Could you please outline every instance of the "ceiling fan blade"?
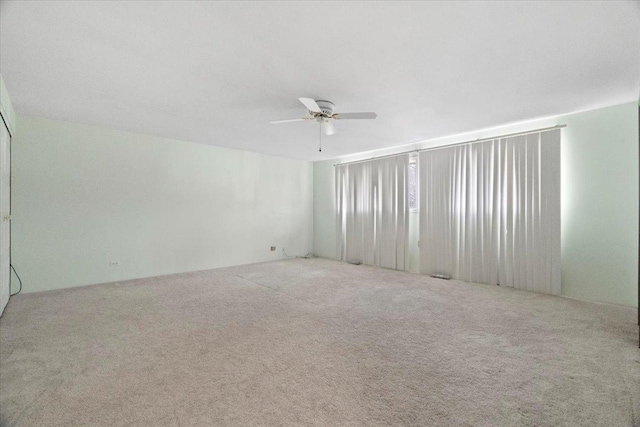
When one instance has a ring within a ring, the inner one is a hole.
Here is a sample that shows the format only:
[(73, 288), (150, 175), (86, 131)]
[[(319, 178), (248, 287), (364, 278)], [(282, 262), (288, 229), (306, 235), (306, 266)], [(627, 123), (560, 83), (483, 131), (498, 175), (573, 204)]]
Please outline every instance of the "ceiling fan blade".
[(316, 102), (316, 101), (310, 98), (298, 98), (300, 102), (304, 104), (306, 108), (310, 111), (318, 113), (321, 113), (322, 111)]
[(298, 119), (292, 119), (282, 120), (272, 121), (269, 123), (274, 124), (279, 124), (292, 122), (305, 121), (309, 119), (305, 118), (300, 118)]
[(335, 134), (336, 131), (335, 126), (331, 121), (326, 122), (322, 123), (324, 134), (329, 136)]
[(338, 120), (355, 119), (375, 119), (378, 115), (374, 112), (359, 112), (357, 113), (340, 113), (334, 114), (333, 118)]

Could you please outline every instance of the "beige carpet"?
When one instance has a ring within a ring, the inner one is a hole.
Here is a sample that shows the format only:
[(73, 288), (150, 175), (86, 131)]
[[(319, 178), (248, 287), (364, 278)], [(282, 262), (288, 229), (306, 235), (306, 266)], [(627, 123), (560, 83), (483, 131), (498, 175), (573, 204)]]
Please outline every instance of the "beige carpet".
[(411, 274), (320, 259), (299, 259), (56, 291), (14, 296), (0, 322), (0, 411), (4, 425), (29, 426), (97, 425), (102, 426), (284, 425), (573, 426), (632, 426), (640, 423), (640, 351), (637, 347), (636, 309), (589, 303), (491, 286), (439, 280)]

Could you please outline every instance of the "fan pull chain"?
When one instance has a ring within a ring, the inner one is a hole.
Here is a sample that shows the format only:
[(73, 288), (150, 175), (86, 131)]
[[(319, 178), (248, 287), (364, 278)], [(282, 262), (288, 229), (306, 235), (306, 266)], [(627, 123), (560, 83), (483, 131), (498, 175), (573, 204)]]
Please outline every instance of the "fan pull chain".
[(320, 129), (319, 138), (319, 152), (322, 152), (322, 122), (320, 122), (319, 131)]

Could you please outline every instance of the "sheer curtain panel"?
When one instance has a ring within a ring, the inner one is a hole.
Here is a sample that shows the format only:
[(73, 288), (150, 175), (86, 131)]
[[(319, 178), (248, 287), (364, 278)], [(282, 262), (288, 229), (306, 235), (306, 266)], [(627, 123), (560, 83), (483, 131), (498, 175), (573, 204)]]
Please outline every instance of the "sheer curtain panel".
[(420, 152), (420, 244), (421, 272), (427, 274), (445, 274), (457, 279), (512, 287), (553, 294), (560, 294), (560, 129), (531, 134)]
[(335, 173), (337, 219), (337, 240), (336, 257), (344, 261), (357, 262), (389, 268), (402, 270), (406, 269), (408, 263), (407, 244), (408, 220), (407, 193), (409, 155), (401, 155), (383, 159), (336, 166)]

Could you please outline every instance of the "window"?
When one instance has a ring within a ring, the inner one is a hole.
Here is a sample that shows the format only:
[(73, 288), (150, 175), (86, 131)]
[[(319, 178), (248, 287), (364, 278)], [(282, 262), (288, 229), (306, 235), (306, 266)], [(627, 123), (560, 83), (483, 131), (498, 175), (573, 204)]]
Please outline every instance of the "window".
[(411, 211), (418, 211), (419, 209), (418, 199), (417, 178), (417, 157), (412, 157), (409, 164), (408, 175), (408, 206)]

